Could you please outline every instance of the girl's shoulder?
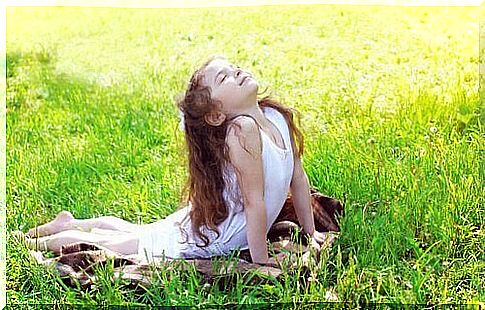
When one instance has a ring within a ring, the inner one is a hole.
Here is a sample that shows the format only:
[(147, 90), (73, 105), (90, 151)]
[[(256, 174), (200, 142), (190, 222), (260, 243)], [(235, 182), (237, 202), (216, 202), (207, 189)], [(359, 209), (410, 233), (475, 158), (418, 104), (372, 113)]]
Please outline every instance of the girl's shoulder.
[(238, 115), (238, 116), (231, 120), (228, 126), (227, 131), (228, 135), (232, 135), (236, 134), (237, 135), (241, 134), (245, 135), (252, 134), (256, 133), (258, 130), (258, 125), (256, 121), (251, 117), (247, 115)]
[(250, 117), (242, 115), (232, 120), (227, 129), (226, 139), (226, 143), (229, 147), (230, 151), (232, 149), (238, 152), (241, 148), (244, 149), (248, 147), (256, 151), (261, 147), (261, 139), (259, 133), (259, 129), (258, 125), (254, 119)]

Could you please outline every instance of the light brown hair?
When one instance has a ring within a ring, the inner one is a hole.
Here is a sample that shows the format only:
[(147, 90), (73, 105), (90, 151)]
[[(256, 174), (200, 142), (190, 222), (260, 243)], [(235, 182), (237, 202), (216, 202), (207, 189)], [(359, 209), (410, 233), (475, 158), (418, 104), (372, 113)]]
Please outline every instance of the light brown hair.
[[(185, 138), (188, 155), (188, 162), (189, 176), (182, 193), (183, 201), (186, 205), (191, 201), (192, 207), (189, 213), (192, 225), (192, 230), (203, 242), (203, 248), (210, 243), (209, 237), (201, 230), (203, 226), (213, 231), (219, 236), (217, 226), (228, 217), (228, 207), (223, 197), (223, 192), (225, 184), (223, 174), (224, 167), (230, 161), (227, 146), (225, 141), (228, 126), (232, 120), (226, 120), (219, 126), (209, 125), (204, 118), (205, 114), (220, 109), (220, 102), (211, 98), (210, 87), (201, 84), (204, 70), (213, 60), (225, 57), (215, 56), (203, 64), (192, 76), (184, 96), (177, 100), (177, 106), (184, 115)], [(299, 157), (303, 154), (304, 140), (302, 133), (295, 124), (294, 115), (296, 111), (283, 105), (269, 96), (257, 100), (260, 107), (271, 107), (279, 111), (285, 118), (289, 126), (290, 134), (296, 146), (295, 154)]]

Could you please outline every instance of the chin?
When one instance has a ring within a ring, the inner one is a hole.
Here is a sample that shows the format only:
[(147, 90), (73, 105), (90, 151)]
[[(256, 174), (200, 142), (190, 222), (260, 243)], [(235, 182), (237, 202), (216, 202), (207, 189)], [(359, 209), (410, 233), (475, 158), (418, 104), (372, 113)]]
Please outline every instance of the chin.
[(253, 92), (257, 93), (257, 92), (259, 88), (259, 86), (257, 82), (253, 80), (251, 80), (245, 85), (247, 90)]

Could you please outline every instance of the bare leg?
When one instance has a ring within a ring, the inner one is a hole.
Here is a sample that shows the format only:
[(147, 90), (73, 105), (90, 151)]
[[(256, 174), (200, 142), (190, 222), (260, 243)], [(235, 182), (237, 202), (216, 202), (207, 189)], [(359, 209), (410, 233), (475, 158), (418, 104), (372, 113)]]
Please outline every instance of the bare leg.
[(24, 238), (25, 242), (29, 248), (42, 251), (50, 250), (60, 255), (61, 246), (77, 242), (86, 242), (98, 244), (118, 253), (126, 255), (138, 253), (138, 239), (135, 234), (127, 233), (121, 233), (117, 235), (101, 235), (93, 233), (76, 230), (66, 230), (49, 236), (38, 238)]
[(112, 230), (96, 228), (92, 228), (90, 232), (99, 235), (119, 235), (120, 233), (120, 231), (116, 230)]
[(134, 224), (119, 218), (112, 216), (106, 216), (89, 219), (75, 219), (69, 211), (63, 211), (58, 214), (54, 220), (46, 224), (33, 228), (28, 231), (27, 236), (32, 237), (37, 237), (46, 236), (69, 230), (78, 230), (87, 232), (92, 230), (94, 228), (108, 230), (128, 232), (136, 232), (140, 227), (140, 225)]

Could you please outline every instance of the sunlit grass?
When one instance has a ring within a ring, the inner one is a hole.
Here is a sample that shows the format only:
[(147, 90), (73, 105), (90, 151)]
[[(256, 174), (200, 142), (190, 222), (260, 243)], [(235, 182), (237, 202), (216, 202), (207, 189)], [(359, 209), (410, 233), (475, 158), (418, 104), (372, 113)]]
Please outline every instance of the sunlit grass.
[[(182, 91), (195, 68), (213, 54), (225, 54), (229, 59), (253, 72), (264, 90), (302, 112), (301, 123), (306, 139), (304, 165), (313, 187), (346, 203), (341, 238), (316, 269), (316, 281), (307, 283), (295, 275), (288, 275), (285, 282), (254, 286), (241, 280), (235, 287), (222, 291), (216, 286), (204, 290), (194, 273), (161, 274), (160, 284), (141, 296), (119, 285), (102, 286), (90, 293), (64, 288), (54, 276), (28, 261), (25, 249), (10, 241), (7, 245), (7, 286), (9, 302), (16, 302), (125, 303), (183, 304), (278, 301), (283, 302), (326, 300), (329, 291), (337, 294), (339, 301), (426, 303), (474, 302), (485, 299), (484, 224), (484, 139), (478, 93), (478, 14), (475, 8), (421, 8), (337, 6), (283, 6), (256, 8), (137, 10), (130, 9), (46, 8), (8, 8), (7, 13), (7, 230), (26, 229), (51, 219), (64, 208), (80, 218), (112, 214), (134, 222), (149, 223), (175, 211), (186, 173), (182, 134), (179, 130), (174, 98)], [(109, 271), (100, 271), (108, 279)]]

